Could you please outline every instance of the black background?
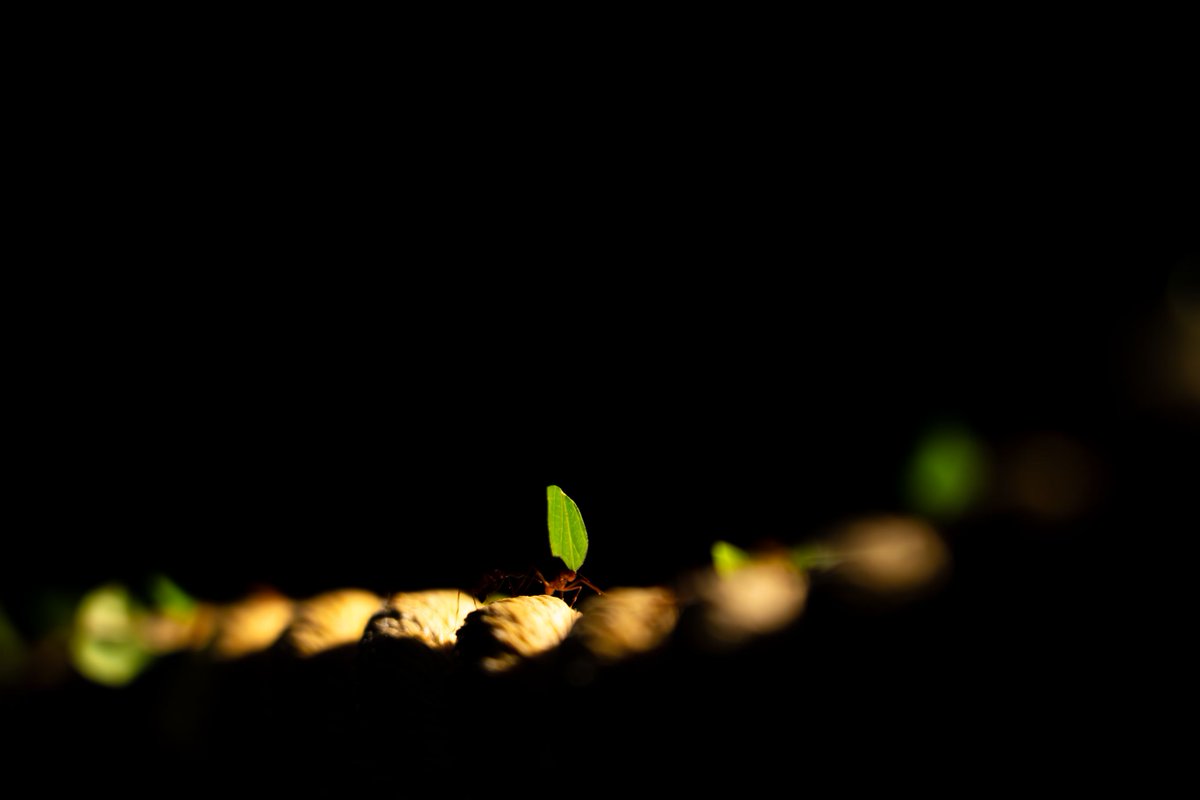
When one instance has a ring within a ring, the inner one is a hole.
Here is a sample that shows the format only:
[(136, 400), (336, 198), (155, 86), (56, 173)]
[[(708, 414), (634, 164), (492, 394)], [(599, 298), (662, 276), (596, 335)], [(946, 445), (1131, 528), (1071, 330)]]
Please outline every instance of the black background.
[[(9, 516), (0, 568), (0, 602), (24, 633), (34, 633), (40, 596), (164, 572), (200, 599), (229, 600), (265, 583), (297, 597), (351, 585), (380, 591), (475, 583), (486, 569), (525, 564), (545, 554), (545, 486), (557, 483), (578, 502), (592, 538), (584, 572), (601, 586), (666, 582), (708, 560), (711, 542), (801, 541), (856, 513), (902, 510), (901, 469), (921, 429), (937, 419), (962, 419), (988, 444), (1042, 429), (1069, 433), (1101, 455), (1111, 480), (1088, 516), (1052, 532), (1005, 516), (971, 518), (948, 531), (956, 572), (943, 592), (907, 611), (876, 618), (814, 595), (801, 632), (781, 654), (803, 661), (818, 651), (819, 719), (833, 737), (853, 737), (867, 703), (846, 709), (846, 689), (898, 665), (947, 711), (962, 702), (983, 720), (1056, 722), (1036, 729), (1039, 748), (1088, 727), (1091, 745), (1110, 745), (1105, 716), (1152, 706), (1118, 667), (1129, 656), (1158, 675), (1175, 671), (1186, 573), (1181, 559), (1194, 518), (1194, 414), (1145, 401), (1145, 337), (1160, 316), (1169, 274), (1195, 252), (1195, 211), (1185, 178), (1138, 143), (1133, 166), (1114, 167), (1090, 128), (1048, 100), (1019, 120), (962, 99), (881, 106), (805, 98), (813, 124), (797, 129), (766, 113), (730, 145), (687, 126), (650, 125), (655, 102), (584, 141), (564, 134), (586, 111), (534, 136), (483, 110), (471, 126), (427, 124), (402, 144), (372, 122), (314, 123), (300, 97), (287, 115), (250, 88), (234, 114), (191, 118), (184, 107), (156, 106), (156, 128), (130, 140), (123, 106), (111, 97), (77, 109), (88, 136), (69, 124), (49, 125), (45, 166), (26, 203), (38, 266), (13, 283), (8, 390)], [(39, 741), (98, 718), (121, 718), (126, 742), (152, 739), (135, 691), (23, 702), (18, 720)], [(940, 742), (990, 733), (990, 723), (961, 720)], [(1148, 140), (1175, 128), (1149, 114), (1137, 119)], [(758, 685), (760, 701), (781, 685), (774, 671)], [(800, 715), (812, 696), (782, 705)]]
[(230, 596), (261, 580), (300, 594), (347, 583), (383, 588), (469, 580), (479, 569), (541, 548), (543, 488), (557, 482), (579, 501), (596, 538), (588, 568), (603, 582), (657, 579), (705, 556), (711, 538), (800, 537), (848, 512), (895, 507), (896, 466), (928, 417), (959, 416), (989, 436), (1030, 428), (1063, 428), (1095, 443), (1120, 465), (1125, 509), (1163, 509), (1160, 486), (1178, 487), (1178, 470), (1154, 470), (1177, 450), (1179, 423), (1139, 404), (1127, 368), (1141, 324), (1161, 300), (1167, 272), (1195, 246), (1195, 189), (1180, 46), (1148, 36), (1145, 49), (1107, 44), (1103, 20), (1006, 20), (930, 37), (925, 19), (818, 20), (776, 39), (742, 30), (712, 42), (687, 19), (658, 24), (611, 47), (570, 26), (526, 49), (473, 28), (331, 29), (314, 42), (291, 20), (241, 20), (210, 40), (179, 24), (125, 47), (77, 22), (34, 37), (13, 90), (13, 220), (23, 259), (9, 286), (8, 429), (14, 517), (1, 570), (7, 608), (48, 582), (78, 587), (161, 568), (199, 595)]
[[(579, 503), (593, 537), (588, 570), (605, 583), (662, 581), (705, 558), (711, 541), (801, 540), (852, 513), (899, 509), (901, 467), (923, 427), (940, 419), (961, 419), (992, 444), (1021, 433), (1055, 429), (1080, 438), (1114, 461), (1119, 476), (1111, 501), (1129, 510), (1159, 505), (1149, 499), (1177, 473), (1166, 466), (1187, 420), (1143, 402), (1143, 342), (1162, 309), (1168, 274), (1188, 255), (1179, 220), (1085, 206), (1069, 213), (1018, 196), (968, 213), (936, 204), (923, 213), (810, 220), (802, 208), (764, 232), (758, 217), (774, 207), (678, 209), (636, 232), (560, 216), (514, 234), (512, 218), (469, 222), (489, 240), (442, 264), (438, 233), (359, 252), (343, 219), (311, 243), (283, 245), (265, 271), (217, 264), (292, 222), (272, 216), (250, 239), (151, 230), (148, 256), (202, 262), (125, 275), (109, 271), (51, 281), (22, 297), (29, 307), (13, 355), (28, 370), (14, 383), (15, 495), (22, 511), (4, 566), (7, 589), (57, 581), (76, 586), (163, 570), (199, 596), (231, 597), (264, 582), (298, 595), (350, 584), (384, 590), (472, 581), (484, 570), (543, 555), (545, 485), (559, 484)], [(452, 218), (436, 230), (450, 238), (459, 221)], [(1036, 212), (1063, 214), (1046, 228)]]

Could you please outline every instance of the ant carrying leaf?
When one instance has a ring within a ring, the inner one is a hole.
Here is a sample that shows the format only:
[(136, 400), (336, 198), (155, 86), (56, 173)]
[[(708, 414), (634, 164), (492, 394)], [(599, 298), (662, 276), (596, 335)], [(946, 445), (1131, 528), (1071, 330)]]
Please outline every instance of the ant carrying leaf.
[(578, 572), (587, 554), (588, 544), (587, 532), (578, 505), (557, 485), (549, 485), (547, 489), (547, 500), (549, 540), (552, 554), (560, 559), (565, 568), (544, 573), (535, 569), (536, 578), (544, 585), (546, 594), (561, 593), (564, 597), (569, 592), (574, 592), (571, 603), (572, 607), (584, 585), (601, 595), (601, 590)]
[(482, 601), (499, 596), (535, 595), (539, 594), (560, 595), (565, 602), (571, 594), (569, 603), (573, 608), (583, 588), (588, 588), (600, 595), (602, 590), (586, 577), (568, 568), (559, 558), (553, 557), (524, 570), (510, 571), (496, 569), (487, 573), (473, 591), (473, 595)]
[(560, 593), (565, 601), (567, 592), (574, 592), (570, 604), (573, 608), (580, 593), (585, 586), (598, 594), (604, 594), (601, 590), (587, 578), (573, 570), (564, 568), (551, 578), (547, 578), (541, 571), (535, 570), (535, 577), (544, 585), (546, 594)]
[(588, 547), (587, 533), (578, 506), (555, 484), (547, 487), (547, 516), (550, 546), (552, 558), (523, 571), (513, 572), (493, 570), (484, 577), (474, 593), (477, 598), (484, 599), (489, 595), (500, 594), (514, 595), (527, 594), (561, 595), (565, 601), (568, 593), (573, 594), (569, 605), (574, 606), (583, 588), (587, 587), (598, 594), (604, 594), (596, 585), (577, 571), (585, 559)]

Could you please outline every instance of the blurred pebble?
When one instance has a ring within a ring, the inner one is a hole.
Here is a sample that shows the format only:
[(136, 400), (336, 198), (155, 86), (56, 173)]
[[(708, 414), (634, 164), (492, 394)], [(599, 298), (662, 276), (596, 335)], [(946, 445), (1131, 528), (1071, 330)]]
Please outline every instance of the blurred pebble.
[(947, 570), (950, 564), (949, 550), (933, 526), (919, 518), (900, 515), (874, 515), (855, 519), (842, 525), (826, 543), (836, 558), (837, 566), (831, 571), (834, 576), (854, 587), (874, 593), (895, 594), (911, 592), (928, 587)]
[(778, 632), (794, 621), (801, 614), (806, 602), (810, 582), (805, 573), (783, 558), (768, 557), (755, 559), (733, 570), (719, 572), (710, 568), (693, 573), (684, 583), (688, 598), (686, 612), (689, 633), (698, 645), (710, 649), (721, 649), (739, 646), (753, 638)]
[(362, 638), (368, 622), (384, 605), (383, 598), (369, 591), (358, 589), (343, 589), (327, 592), (297, 603), (292, 621), (285, 635), (285, 644), (298, 656), (307, 657), (345, 645), (357, 644)]
[(661, 645), (675, 628), (679, 614), (676, 595), (665, 587), (617, 587), (603, 594), (590, 597), (581, 608), (582, 614), (570, 632), (570, 639), (579, 643), (599, 661), (612, 662), (650, 651)]
[(219, 659), (230, 659), (239, 658), (268, 649), (282, 636), (292, 619), (294, 604), (292, 600), (273, 590), (266, 589), (257, 591), (238, 601), (217, 607), (215, 618), (215, 634), (212, 641), (211, 652)]

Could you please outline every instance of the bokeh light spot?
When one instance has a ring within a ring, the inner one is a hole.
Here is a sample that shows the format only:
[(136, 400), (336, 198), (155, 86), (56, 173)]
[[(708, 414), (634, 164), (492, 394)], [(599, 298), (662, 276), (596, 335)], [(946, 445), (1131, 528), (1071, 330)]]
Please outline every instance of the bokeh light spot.
[(905, 471), (905, 493), (909, 507), (916, 513), (936, 519), (947, 520), (961, 516), (979, 497), (985, 484), (987, 468), (987, 457), (983, 447), (964, 425), (953, 423), (932, 427), (921, 436)]
[(97, 683), (117, 687), (129, 684), (152, 661), (150, 653), (138, 635), (137, 617), (141, 614), (127, 588), (119, 584), (106, 584), (85, 595), (78, 608), (70, 644), (71, 663), (81, 675)]

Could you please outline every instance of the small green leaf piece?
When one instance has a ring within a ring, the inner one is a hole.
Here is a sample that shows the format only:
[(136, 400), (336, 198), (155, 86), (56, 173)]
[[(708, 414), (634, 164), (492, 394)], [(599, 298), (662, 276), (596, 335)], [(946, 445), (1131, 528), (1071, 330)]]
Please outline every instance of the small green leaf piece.
[(752, 558), (748, 552), (728, 542), (719, 540), (713, 543), (711, 551), (713, 566), (718, 574), (726, 574), (734, 571), (750, 562)]
[(587, 533), (579, 510), (575, 502), (556, 485), (549, 485), (547, 491), (549, 540), (552, 554), (559, 557), (570, 570), (579, 570), (586, 556), (588, 547)]
[(196, 609), (196, 602), (177, 584), (164, 574), (156, 573), (150, 577), (148, 593), (155, 608), (159, 611), (177, 618), (190, 618)]

